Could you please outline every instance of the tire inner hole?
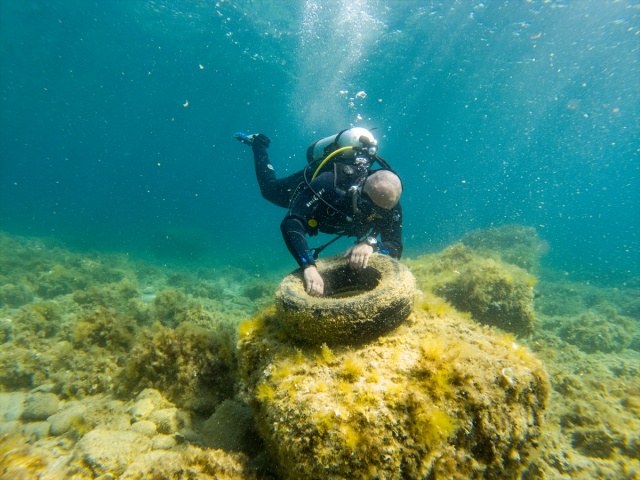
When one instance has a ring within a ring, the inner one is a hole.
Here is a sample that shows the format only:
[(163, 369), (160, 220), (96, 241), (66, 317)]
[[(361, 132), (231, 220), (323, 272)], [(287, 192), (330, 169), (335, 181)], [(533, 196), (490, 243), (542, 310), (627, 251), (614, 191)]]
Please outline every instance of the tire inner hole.
[(338, 267), (322, 273), (325, 284), (325, 297), (334, 298), (342, 298), (353, 297), (365, 293), (374, 289), (378, 286), (381, 276), (379, 272), (370, 266), (363, 270), (357, 270), (353, 269), (348, 266)]

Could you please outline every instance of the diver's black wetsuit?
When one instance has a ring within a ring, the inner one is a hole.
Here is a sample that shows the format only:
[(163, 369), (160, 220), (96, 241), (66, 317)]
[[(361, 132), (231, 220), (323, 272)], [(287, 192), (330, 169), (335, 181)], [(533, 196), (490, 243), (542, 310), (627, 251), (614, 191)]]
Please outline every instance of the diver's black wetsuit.
[(263, 197), (276, 205), (290, 209), (281, 224), (281, 230), (287, 247), (300, 266), (315, 265), (313, 254), (307, 243), (305, 235), (313, 236), (320, 232), (331, 234), (343, 233), (348, 236), (354, 236), (360, 239), (367, 235), (380, 235), (379, 252), (399, 259), (402, 254), (402, 210), (399, 203), (391, 210), (361, 208), (355, 215), (352, 200), (352, 193), (348, 191), (348, 186), (337, 185), (335, 171), (319, 174), (308, 186), (304, 179), (304, 170), (282, 179), (276, 179), (275, 172), (269, 161), (265, 146), (253, 144), (256, 175)]

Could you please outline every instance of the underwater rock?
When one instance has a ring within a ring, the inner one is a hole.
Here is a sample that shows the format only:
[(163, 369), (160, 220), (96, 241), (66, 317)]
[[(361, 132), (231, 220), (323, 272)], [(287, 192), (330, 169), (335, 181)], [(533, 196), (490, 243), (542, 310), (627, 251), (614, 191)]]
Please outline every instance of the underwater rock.
[(83, 290), (89, 285), (90, 280), (82, 271), (71, 266), (66, 266), (59, 263), (53, 266), (50, 270), (40, 272), (36, 277), (31, 279), (35, 291), (41, 298), (49, 299), (74, 292), (76, 290)]
[(266, 301), (271, 302), (273, 294), (278, 286), (270, 282), (262, 281), (256, 281), (246, 285), (246, 286), (242, 288), (242, 295), (248, 298), (253, 302), (263, 299)]
[(621, 317), (607, 318), (603, 315), (593, 311), (589, 311), (576, 318), (562, 322), (561, 326), (558, 331), (558, 336), (568, 343), (575, 345), (583, 351), (588, 353), (601, 352), (621, 352), (630, 345), (633, 339), (633, 323)]
[(156, 435), (157, 431), (157, 427), (155, 423), (151, 421), (147, 420), (143, 420), (135, 422), (127, 429), (135, 432), (140, 433), (150, 438)]
[(58, 397), (54, 394), (50, 393), (35, 393), (27, 395), (23, 411), (20, 419), (27, 421), (45, 420), (49, 417), (57, 412), (59, 401)]
[(158, 432), (164, 434), (170, 434), (175, 433), (181, 429), (185, 424), (186, 420), (178, 409), (174, 407), (155, 411), (150, 415), (149, 420), (156, 424)]
[(9, 393), (0, 392), (0, 420), (5, 421), (13, 421), (18, 420), (21, 416), (23, 411), (26, 398), (26, 394), (22, 392), (7, 392)]
[(48, 417), (47, 421), (49, 421), (51, 425), (51, 429), (50, 431), (51, 435), (56, 436), (63, 435), (72, 428), (82, 422), (82, 416), (87, 408), (86, 405), (76, 402), (69, 402), (72, 404), (66, 406), (59, 412)]
[(31, 422), (24, 425), (23, 430), (24, 435), (37, 440), (43, 438), (48, 437), (50, 433), (50, 423), (46, 421), (37, 421), (35, 422)]
[(166, 400), (158, 390), (150, 388), (145, 389), (137, 395), (135, 403), (128, 408), (127, 411), (131, 416), (133, 421), (137, 422), (141, 420), (146, 419), (155, 411), (175, 407), (172, 403)]
[(92, 469), (95, 475), (101, 475), (109, 473), (116, 475), (122, 475), (129, 465), (135, 461), (138, 457), (151, 449), (151, 440), (145, 436), (135, 432), (100, 429), (95, 429), (86, 434), (78, 443), (76, 455), (80, 457), (81, 461)]
[(0, 287), (0, 307), (5, 306), (11, 308), (16, 308), (31, 302), (34, 296), (33, 292), (24, 284), (15, 285), (11, 284), (5, 284)]
[(480, 478), (518, 478), (539, 440), (550, 388), (545, 368), (528, 350), (514, 343), (513, 338), (494, 334), (458, 316), (434, 317), (416, 308), (408, 320), (391, 333), (359, 348), (300, 347), (290, 344), (279, 328), (275, 310), (268, 311), (240, 326), (240, 365), (245, 389), (261, 433), (280, 473), (286, 479), (315, 478), (437, 478), (457, 479)]
[(578, 428), (573, 431), (573, 439), (572, 446), (586, 456), (598, 458), (611, 458), (615, 451), (617, 445), (616, 439), (604, 428), (595, 428)]
[(10, 420), (12, 421), (7, 421), (0, 423), (0, 436), (9, 435), (22, 434), (23, 425), (21, 421), (15, 420)]
[(118, 478), (122, 480), (165, 479), (177, 479), (186, 478), (204, 480), (256, 480), (255, 475), (247, 465), (247, 459), (244, 455), (235, 453), (231, 454), (218, 450), (203, 450), (193, 446), (189, 446), (179, 451), (154, 450), (139, 457), (129, 465), (125, 472)]
[(120, 317), (101, 305), (84, 313), (76, 325), (74, 330), (73, 339), (75, 347), (87, 349), (90, 345), (96, 345), (102, 348), (106, 348), (113, 352), (120, 351), (124, 352), (129, 350), (134, 340), (134, 328), (128, 318)]
[(535, 272), (539, 270), (541, 257), (549, 250), (548, 243), (540, 239), (535, 228), (512, 224), (498, 227), (493, 227), (486, 229), (479, 229), (468, 233), (461, 238), (461, 242), (483, 256), (492, 256), (506, 263), (513, 264), (530, 272)]
[(41, 338), (50, 338), (58, 333), (62, 323), (62, 310), (59, 303), (50, 301), (39, 302), (26, 305), (20, 308), (13, 319), (13, 333), (16, 337), (18, 332), (26, 335), (30, 333)]
[(79, 436), (83, 435), (94, 428), (108, 428), (112, 430), (120, 429), (125, 430), (131, 425), (131, 417), (125, 413), (126, 409), (124, 402), (114, 399), (108, 395), (96, 395), (83, 399), (83, 403), (88, 407), (82, 415), (81, 424), (73, 426)]
[(76, 290), (73, 294), (73, 299), (77, 304), (85, 306), (100, 306), (114, 308), (120, 310), (124, 310), (129, 300), (139, 296), (140, 292), (136, 285), (130, 279), (124, 279), (119, 282), (110, 284), (93, 285), (86, 289)]
[(13, 322), (11, 318), (7, 317), (2, 317), (4, 318), (0, 318), (0, 344), (3, 344), (13, 339), (12, 338)]
[(153, 437), (156, 433), (163, 434), (173, 434), (186, 427), (190, 426), (190, 418), (186, 413), (177, 409), (174, 405), (163, 398), (159, 391), (152, 389), (144, 389), (136, 398), (135, 403), (127, 408), (127, 412), (134, 423), (126, 429), (144, 434), (149, 437)]
[(638, 461), (640, 437), (640, 357), (636, 352), (628, 350), (618, 353), (586, 353), (575, 346), (568, 344), (549, 332), (543, 331), (527, 341), (546, 365), (553, 390), (547, 413), (545, 434), (541, 440), (541, 456), (531, 462), (530, 473), (522, 477), (528, 479), (553, 478), (608, 478), (613, 479), (636, 478), (640, 472)]
[(536, 279), (521, 268), (495, 259), (481, 257), (462, 244), (456, 244), (439, 253), (421, 256), (407, 263), (415, 276), (420, 289), (432, 292), (444, 298), (458, 310), (470, 313), (472, 318), (484, 324), (495, 326), (516, 334), (525, 336), (532, 333), (534, 320), (533, 299), (533, 287), (536, 283)]
[(162, 391), (164, 396), (180, 408), (192, 409), (209, 415), (221, 401), (232, 396), (235, 380), (235, 358), (224, 332), (213, 332), (186, 322), (175, 329), (156, 324), (152, 329), (143, 330), (128, 357), (117, 388), (122, 395), (126, 395), (149, 388), (154, 388)]
[(36, 440), (33, 436), (27, 437), (18, 428), (10, 432), (3, 431), (0, 440), (0, 477), (4, 480), (49, 479), (53, 480), (73, 478), (79, 480), (83, 478), (92, 478), (88, 476), (82, 477), (71, 476), (64, 471), (68, 460), (65, 455), (61, 456), (60, 449), (63, 445), (58, 444), (51, 448), (39, 444), (47, 445), (49, 439)]
[(164, 325), (174, 327), (180, 323), (180, 317), (182, 317), (187, 308), (187, 298), (181, 291), (171, 288), (158, 293), (153, 300), (153, 310), (154, 318), (159, 321)]
[(633, 300), (631, 300), (624, 305), (621, 313), (625, 315), (633, 318), (640, 321), (640, 297), (640, 292), (636, 291), (635, 295)]
[(566, 316), (577, 315), (584, 311), (586, 307), (583, 300), (582, 292), (573, 285), (561, 284), (550, 282), (541, 282), (536, 288), (540, 295), (535, 304), (536, 312), (549, 316)]
[(133, 421), (139, 421), (148, 417), (156, 408), (152, 400), (148, 398), (143, 398), (136, 401), (134, 405), (133, 404), (127, 412), (131, 414)]
[(175, 273), (167, 278), (167, 286), (178, 288), (186, 293), (196, 297), (202, 297), (210, 299), (221, 299), (225, 296), (224, 288), (220, 285), (207, 280), (201, 279), (191, 275), (188, 275), (184, 272), (180, 273)]
[(176, 438), (172, 435), (161, 434), (153, 437), (152, 444), (152, 450), (169, 450), (176, 446), (177, 442)]
[[(39, 288), (54, 299), (37, 298), (12, 308), (6, 302), (0, 313), (0, 464), (1, 478), (100, 479), (117, 478), (109, 472), (97, 477), (79, 454), (70, 462), (78, 440), (95, 428), (129, 430), (148, 437), (152, 447), (178, 442), (171, 450), (151, 450), (136, 457), (121, 478), (179, 478), (187, 473), (201, 479), (251, 479), (253, 467), (268, 467), (265, 452), (254, 457), (249, 468), (246, 456), (193, 447), (205, 445), (236, 448), (252, 456), (259, 450), (248, 432), (244, 442), (230, 436), (244, 429), (247, 396), (237, 396), (234, 329), (237, 324), (274, 300), (251, 259), (244, 270), (235, 266), (202, 270), (196, 276), (182, 270), (180, 279), (171, 277), (175, 267), (152, 265), (128, 256), (90, 255), (52, 246), (38, 239), (11, 239), (0, 232), (0, 286), (19, 286), (5, 290), (18, 302), (26, 291), (36, 292), (40, 278), (46, 284), (56, 263), (80, 278), (80, 283)], [(522, 463), (529, 462), (521, 477), (525, 480), (549, 479), (640, 478), (640, 329), (640, 279), (590, 276), (586, 265), (583, 278), (545, 267), (537, 285), (535, 336), (523, 340), (544, 361), (554, 388), (545, 414), (546, 424), (542, 437), (529, 437), (523, 445), (541, 443)], [(304, 416), (297, 410), (309, 411), (308, 398), (316, 395), (314, 418), (337, 404), (344, 388), (344, 404), (355, 405), (353, 389), (360, 393), (353, 423), (344, 423), (349, 410), (340, 408), (317, 426), (321, 435), (299, 437), (312, 445), (303, 453), (324, 452), (322, 444), (338, 437), (327, 425), (342, 428), (367, 474), (371, 440), (360, 441), (354, 431), (365, 437), (370, 429), (366, 418), (378, 415), (376, 405), (363, 412), (361, 403), (369, 401), (368, 386), (378, 395), (388, 385), (387, 398), (398, 398), (398, 390), (409, 384), (414, 396), (393, 418), (415, 417), (415, 425), (424, 425), (430, 445), (447, 436), (441, 448), (436, 445), (431, 454), (445, 460), (431, 462), (423, 449), (414, 458), (430, 471), (429, 479), (492, 476), (480, 461), (470, 474), (469, 446), (475, 446), (474, 456), (487, 458), (510, 421), (499, 415), (493, 421), (493, 408), (480, 403), (495, 401), (494, 388), (521, 388), (521, 367), (506, 364), (478, 366), (494, 375), (492, 384), (481, 370), (468, 378), (480, 390), (487, 387), (489, 395), (475, 394), (478, 416), (485, 416), (466, 444), (462, 420), (472, 413), (447, 408), (465, 403), (450, 398), (458, 392), (468, 395), (461, 379), (447, 367), (441, 370), (437, 363), (410, 371), (393, 366), (416, 356), (414, 346), (405, 350), (399, 343), (397, 356), (373, 360), (377, 366), (368, 366), (369, 355), (321, 346), (301, 348), (300, 358), (317, 357), (326, 363), (317, 378), (318, 389), (303, 396), (305, 367), (296, 372), (297, 351), (292, 345), (289, 359), (254, 375), (292, 375), (292, 380), (252, 388), (265, 403), (271, 395), (300, 398), (291, 419), (287, 410), (273, 419), (277, 429)], [(416, 307), (443, 320), (457, 314), (452, 304), (430, 291), (434, 284), (462, 273), (458, 266), (487, 256), (500, 266), (509, 261), (522, 266), (529, 265), (500, 254), (485, 240), (443, 255), (419, 257), (419, 262), (408, 261), (418, 278), (425, 297), (416, 299)], [(193, 396), (209, 403), (193, 417), (193, 427), (180, 428), (179, 434), (163, 436), (148, 418), (154, 411), (174, 407), (158, 390), (140, 390), (155, 384), (186, 406)], [(56, 393), (61, 400), (57, 413), (43, 421), (24, 422), (20, 420), (27, 395), (36, 386), (43, 392)], [(141, 336), (139, 330), (161, 320), (172, 326), (190, 320), (217, 338), (220, 349), (200, 348), (210, 344), (173, 331), (162, 336), (149, 327)], [(409, 428), (406, 420), (390, 448), (407, 442), (406, 458), (417, 449), (420, 427)], [(182, 293), (177, 302), (154, 306), (156, 294), (172, 288)], [(208, 417), (216, 434), (229, 436), (230, 444), (213, 443), (202, 427)], [(136, 382), (123, 381), (122, 369), (129, 366), (132, 352), (136, 358)], [(211, 354), (224, 357), (224, 369), (208, 369), (209, 361), (197, 362)], [(398, 373), (375, 383), (376, 371), (388, 365)], [(452, 344), (448, 339), (440, 347), (444, 365), (458, 363), (447, 356)], [(257, 349), (247, 365), (257, 365), (270, 354)], [(148, 404), (143, 416), (129, 407), (142, 399)], [(225, 389), (183, 389), (199, 382)], [(242, 326), (243, 336), (260, 327), (258, 321)], [(336, 391), (325, 407), (321, 402), (333, 387)], [(525, 354), (527, 350), (511, 348), (504, 355)], [(423, 381), (425, 401), (413, 383)], [(505, 449), (499, 442), (495, 461), (499, 461)], [(420, 411), (419, 405), (440, 409), (446, 416), (432, 410)], [(46, 427), (50, 423), (49, 437), (36, 438)], [(390, 417), (389, 408), (381, 410), (382, 419)], [(289, 387), (281, 391), (271, 391), (272, 385)], [(490, 336), (489, 328), (471, 327)], [(211, 374), (205, 378), (192, 375), (197, 371)], [(512, 343), (513, 339), (493, 337), (501, 342)], [(303, 457), (301, 445), (293, 453)], [(57, 294), (75, 288), (68, 296)], [(452, 463), (461, 470), (452, 474)], [(472, 347), (484, 349), (482, 341)], [(431, 425), (438, 425), (435, 436)]]
[(251, 409), (246, 405), (230, 399), (222, 402), (211, 416), (205, 423), (202, 429), (202, 438), (208, 447), (222, 449), (226, 451), (246, 451), (255, 446), (255, 426)]

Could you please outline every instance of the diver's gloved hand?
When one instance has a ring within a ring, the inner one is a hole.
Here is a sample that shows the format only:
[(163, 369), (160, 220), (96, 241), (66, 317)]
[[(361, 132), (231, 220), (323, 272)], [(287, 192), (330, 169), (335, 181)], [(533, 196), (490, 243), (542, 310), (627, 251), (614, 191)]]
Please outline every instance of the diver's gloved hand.
[(234, 136), (237, 140), (250, 146), (257, 146), (261, 147), (268, 148), (270, 144), (270, 139), (265, 135), (260, 133), (256, 134), (249, 134), (242, 132), (237, 132)]

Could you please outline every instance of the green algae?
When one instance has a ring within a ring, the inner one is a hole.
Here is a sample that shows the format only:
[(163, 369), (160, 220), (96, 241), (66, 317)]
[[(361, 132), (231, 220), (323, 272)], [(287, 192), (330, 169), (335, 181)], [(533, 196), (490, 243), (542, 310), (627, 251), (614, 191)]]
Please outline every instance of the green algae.
[(163, 392), (169, 400), (183, 408), (191, 409), (206, 415), (211, 414), (219, 403), (233, 395), (235, 381), (235, 359), (229, 338), (215, 333), (189, 323), (184, 323), (174, 329), (157, 324), (151, 329), (143, 329), (139, 334), (139, 338), (128, 356), (118, 389), (121, 394), (141, 391), (146, 388), (155, 388)]
[(515, 265), (532, 273), (539, 272), (541, 259), (548, 249), (548, 244), (540, 238), (535, 228), (514, 224), (477, 230), (465, 234), (459, 241), (479, 254), (499, 259), (504, 262)]
[(0, 307), (5, 306), (11, 308), (15, 308), (29, 303), (34, 299), (34, 294), (30, 288), (27, 285), (21, 284), (16, 285), (8, 283), (7, 281), (0, 278)]
[[(247, 367), (237, 364), (236, 339), (264, 334), (270, 327), (270, 315), (241, 323), (272, 303), (276, 283), (236, 267), (187, 269), (168, 268), (117, 255), (73, 252), (50, 240), (22, 238), (0, 234), (0, 392), (53, 391), (63, 402), (81, 401), (92, 405), (64, 440), (69, 447), (91, 428), (112, 426), (122, 420), (117, 405), (132, 400), (145, 385), (156, 385), (192, 415), (196, 425), (226, 401), (247, 399), (237, 378), (248, 374)], [(571, 282), (565, 274), (537, 266), (545, 249), (544, 241), (531, 241), (530, 229), (511, 231), (529, 238), (507, 255), (493, 249), (509, 250), (506, 231), (475, 232), (450, 250), (408, 262), (422, 281), (423, 292), (416, 301), (416, 313), (438, 321), (457, 314), (458, 307), (435, 284), (451, 282), (451, 290), (486, 305), (488, 298), (520, 295), (508, 285), (519, 284), (535, 292), (533, 334), (522, 340), (544, 363), (552, 386), (538, 451), (529, 456), (510, 450), (502, 460), (506, 465), (517, 461), (525, 465), (521, 478), (633, 478), (639, 474), (640, 428), (640, 341), (639, 316), (640, 282), (630, 279), (617, 286)], [(410, 373), (416, 385), (387, 384), (382, 405), (374, 392), (385, 382), (384, 371), (403, 360), (403, 356), (374, 359), (375, 368), (358, 353), (319, 347), (308, 351), (291, 348), (256, 388), (258, 401), (305, 400), (311, 396), (349, 399), (336, 412), (316, 412), (314, 442), (335, 442), (349, 455), (363, 454), (356, 470), (384, 478), (386, 470), (376, 465), (375, 440), (364, 434), (377, 415), (384, 421), (384, 408), (407, 414), (404, 433), (415, 438), (423, 452), (440, 452), (428, 460), (435, 477), (474, 468), (453, 444), (477, 435), (460, 411), (440, 406), (449, 404), (475, 380), (456, 365), (468, 354), (454, 345), (425, 342), (415, 350), (417, 359)], [(30, 435), (17, 443), (3, 436), (2, 444), (16, 447), (1, 459), (24, 464), (26, 471), (35, 471), (55, 459), (54, 453), (63, 443), (59, 437), (38, 440)], [(512, 362), (527, 362), (528, 348), (515, 348), (515, 336), (504, 336), (487, 327), (477, 327), (489, 335), (498, 335)], [(316, 381), (312, 390), (304, 392), (305, 365), (316, 362), (321, 376), (331, 374), (336, 383)], [(494, 387), (504, 390), (506, 404), (529, 392), (515, 389), (498, 373)], [(193, 458), (194, 468), (211, 460), (208, 449), (188, 454), (180, 462)], [(249, 365), (268, 354), (264, 343), (250, 353)], [(513, 382), (518, 383), (519, 369), (504, 364)], [(458, 279), (463, 274), (483, 286), (475, 289)], [(410, 397), (406, 392), (421, 384), (421, 395)], [(494, 422), (483, 418), (483, 428), (495, 428)], [(336, 462), (329, 454), (323, 458), (329, 468)], [(468, 307), (468, 317), (478, 321), (478, 316)], [(168, 293), (156, 310), (155, 299)], [(77, 479), (91, 475), (80, 468)], [(251, 478), (247, 470), (238, 478)]]
[[(514, 346), (512, 339), (492, 336), (481, 327), (459, 317), (435, 318), (418, 311), (391, 333), (357, 348), (337, 347), (294, 347), (280, 330), (275, 311), (268, 310), (241, 326), (240, 347), (243, 384), (248, 391), (260, 430), (283, 478), (369, 478), (373, 475), (382, 478), (427, 478), (440, 468), (444, 478), (486, 471), (486, 478), (510, 478), (523, 469), (524, 463), (503, 459), (508, 451), (515, 451), (514, 458), (525, 459), (542, 433), (542, 415), (550, 392), (544, 368), (526, 349)], [(500, 367), (513, 369), (519, 380), (507, 388), (500, 381)]]
[(439, 253), (420, 256), (406, 262), (413, 272), (421, 290), (432, 293), (444, 299), (460, 311), (467, 312), (478, 322), (499, 327), (507, 331), (526, 336), (532, 333), (534, 323), (533, 300), (534, 295), (533, 288), (538, 280), (525, 270), (497, 259), (483, 257), (465, 245), (455, 244)]

